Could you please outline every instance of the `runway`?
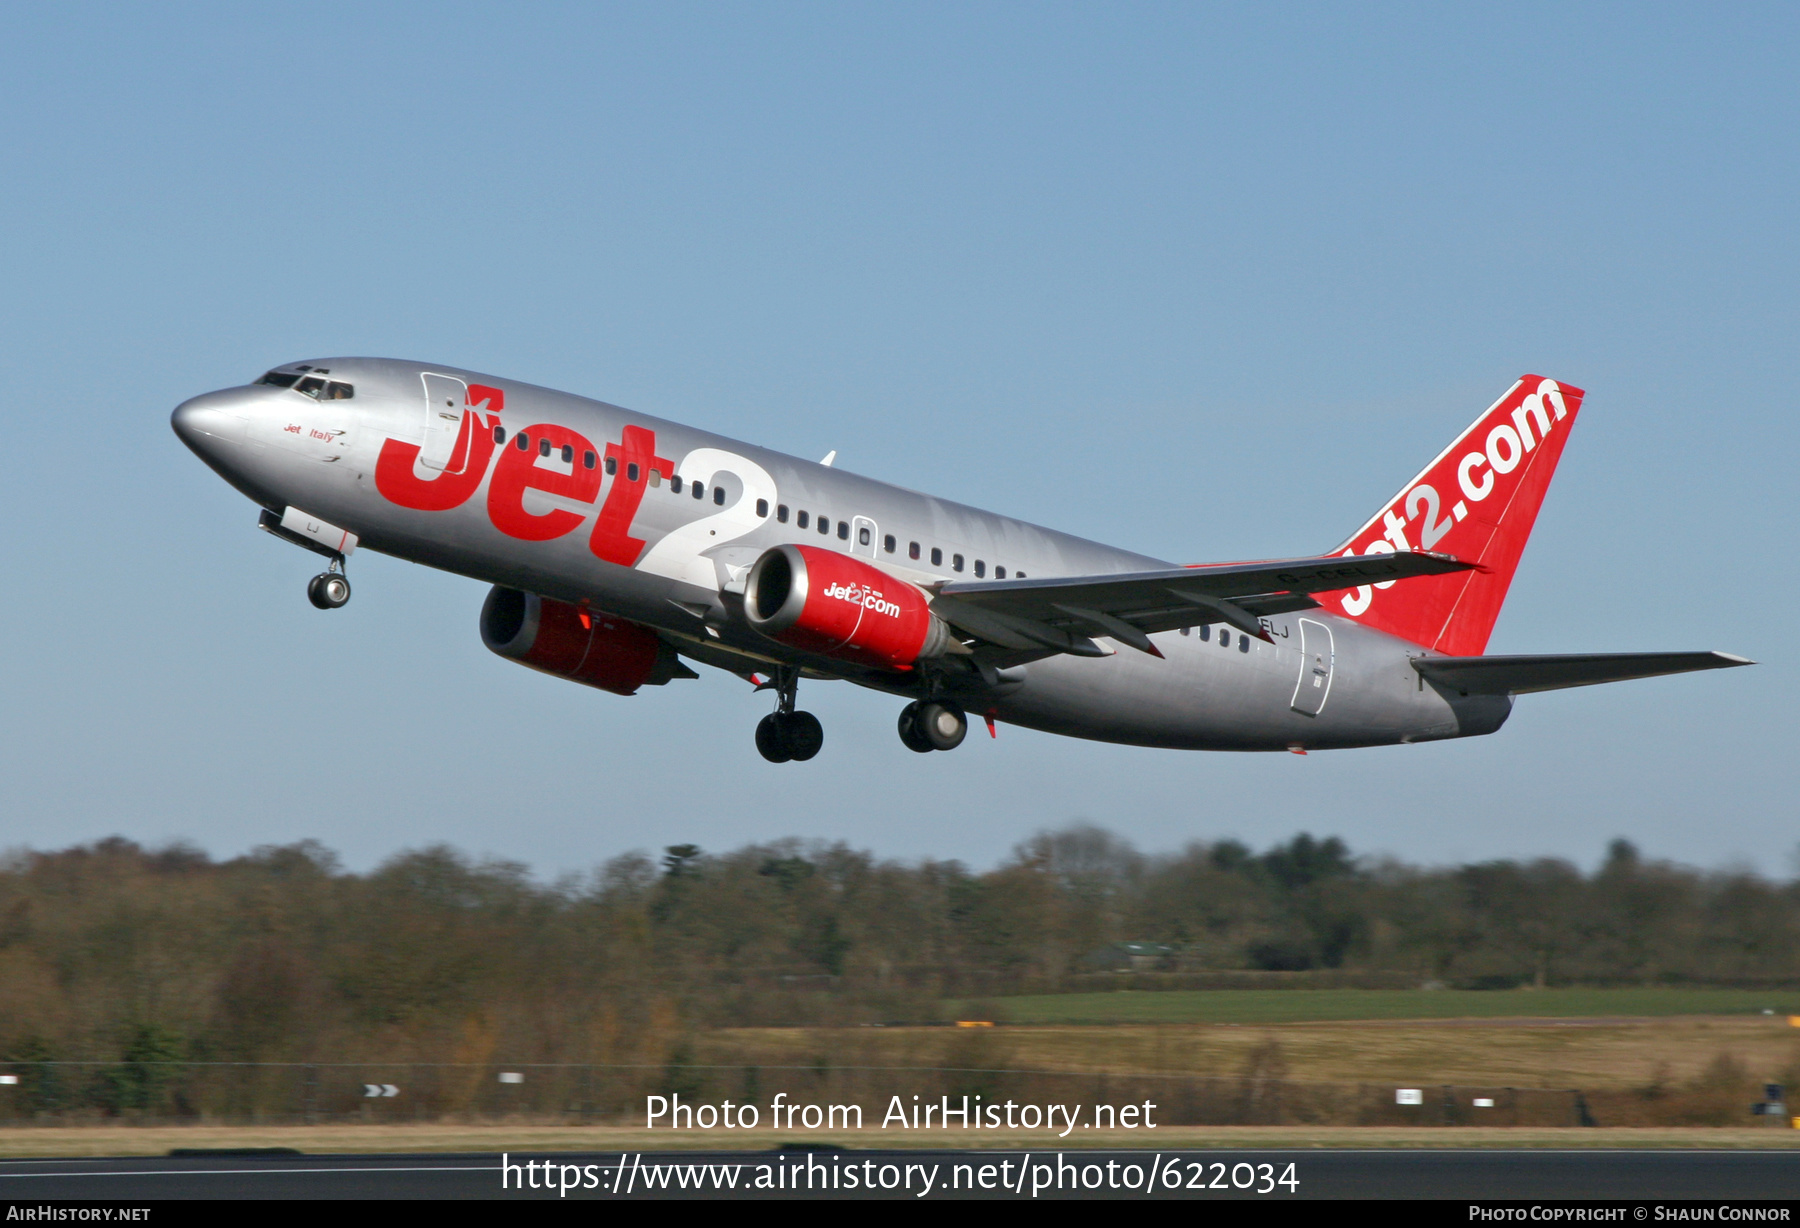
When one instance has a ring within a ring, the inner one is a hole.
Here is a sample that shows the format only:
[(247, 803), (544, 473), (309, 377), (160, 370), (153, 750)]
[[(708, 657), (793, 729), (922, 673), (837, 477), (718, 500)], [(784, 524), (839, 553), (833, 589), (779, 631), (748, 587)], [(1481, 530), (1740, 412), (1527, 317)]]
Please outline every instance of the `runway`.
[(1627, 1203), (1661, 1200), (1763, 1201), (1800, 1199), (1800, 1151), (1474, 1150), (935, 1152), (913, 1151), (574, 1153), (509, 1154), (503, 1189), (502, 1157), (496, 1154), (206, 1155), (0, 1162), (0, 1201), (16, 1205), (71, 1200), (129, 1204), (178, 1200), (422, 1200), (615, 1198), (1063, 1198), (1585, 1200)]

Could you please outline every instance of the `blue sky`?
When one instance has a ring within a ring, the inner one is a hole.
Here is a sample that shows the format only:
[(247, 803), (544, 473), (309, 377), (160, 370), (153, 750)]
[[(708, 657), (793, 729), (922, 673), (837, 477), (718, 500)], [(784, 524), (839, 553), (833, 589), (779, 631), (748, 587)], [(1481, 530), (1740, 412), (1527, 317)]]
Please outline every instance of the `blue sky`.
[[(1036, 828), (1090, 819), (1152, 850), (1229, 835), (1261, 845), (1305, 828), (1416, 861), (1550, 854), (1591, 862), (1616, 834), (1677, 860), (1792, 870), (1796, 580), (1784, 564), (1795, 517), (1797, 15), (1789, 6), (1456, 6), (308, 6), (13, 6), (0, 12), (10, 69), (0, 84), (0, 353), (8, 439), (0, 657), (0, 843), (55, 847), (118, 832), (149, 843), (186, 837), (219, 854), (315, 836), (359, 866), (438, 839), (561, 872), (627, 849), (803, 836), (988, 865)], [(1310, 552), (1334, 546), (1522, 372), (1559, 377), (1590, 394), (1489, 650), (1501, 653), (1716, 647), (1758, 657), (1758, 668), (1524, 698), (1500, 735), (1453, 744), (1296, 756), (1228, 756), (1095, 746), (1009, 728), (949, 755), (913, 756), (894, 737), (895, 701), (834, 683), (807, 687), (828, 745), (811, 765), (765, 766), (749, 736), (767, 701), (724, 674), (620, 699), (531, 674), (485, 652), (474, 629), (483, 586), (370, 554), (354, 559), (355, 602), (321, 615), (302, 596), (314, 559), (254, 531), (255, 510), (178, 445), (166, 421), (178, 401), (297, 358), (368, 353), (444, 362), (580, 392), (891, 480), (1182, 562)]]

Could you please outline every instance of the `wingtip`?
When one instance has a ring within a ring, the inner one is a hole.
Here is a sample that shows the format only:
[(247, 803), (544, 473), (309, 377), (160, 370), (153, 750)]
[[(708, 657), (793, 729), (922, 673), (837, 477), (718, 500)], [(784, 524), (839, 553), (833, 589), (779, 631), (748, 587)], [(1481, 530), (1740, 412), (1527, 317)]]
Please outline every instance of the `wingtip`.
[(1753, 665), (1759, 663), (1751, 659), (1735, 654), (1715, 650), (1712, 655), (1720, 659), (1728, 665), (1735, 666)]

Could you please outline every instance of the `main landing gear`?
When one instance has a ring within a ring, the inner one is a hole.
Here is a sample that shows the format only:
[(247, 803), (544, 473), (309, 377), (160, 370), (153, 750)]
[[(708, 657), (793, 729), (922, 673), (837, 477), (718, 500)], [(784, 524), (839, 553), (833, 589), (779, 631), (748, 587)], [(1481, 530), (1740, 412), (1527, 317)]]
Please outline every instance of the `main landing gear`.
[(910, 702), (900, 713), (898, 728), (900, 739), (911, 750), (922, 753), (938, 750), (953, 750), (963, 742), (968, 730), (967, 716), (963, 709), (952, 703), (935, 700)]
[(307, 584), (307, 595), (310, 602), (317, 608), (324, 610), (338, 609), (347, 604), (351, 596), (351, 588), (346, 575), (340, 570), (342, 559), (333, 559), (327, 572), (314, 576)]
[(815, 757), (822, 747), (824, 738), (822, 725), (812, 713), (794, 710), (799, 670), (781, 666), (772, 685), (777, 690), (778, 702), (777, 711), (766, 716), (759, 722), (755, 732), (755, 743), (760, 754), (770, 762), (805, 761)]

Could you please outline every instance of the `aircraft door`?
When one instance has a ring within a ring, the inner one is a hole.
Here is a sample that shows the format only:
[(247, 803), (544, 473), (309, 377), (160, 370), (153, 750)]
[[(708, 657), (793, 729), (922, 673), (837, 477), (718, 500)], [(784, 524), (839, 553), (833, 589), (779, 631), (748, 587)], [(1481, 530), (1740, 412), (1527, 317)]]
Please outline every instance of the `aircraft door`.
[(1334, 643), (1331, 630), (1326, 624), (1302, 617), (1298, 622), (1301, 633), (1301, 666), (1291, 706), (1293, 710), (1311, 716), (1317, 716), (1325, 704), (1330, 688), (1334, 663)]
[(432, 373), (422, 373), (425, 399), (425, 418), (424, 435), (419, 462), (426, 468), (453, 473), (461, 472), (467, 461), (466, 449), (460, 458), (455, 457), (456, 446), (461, 430), (467, 396), (467, 384), (458, 378)]
[(851, 553), (873, 560), (877, 557), (879, 532), (875, 522), (868, 517), (857, 516), (852, 519), (852, 534)]

